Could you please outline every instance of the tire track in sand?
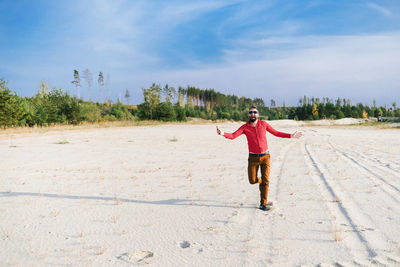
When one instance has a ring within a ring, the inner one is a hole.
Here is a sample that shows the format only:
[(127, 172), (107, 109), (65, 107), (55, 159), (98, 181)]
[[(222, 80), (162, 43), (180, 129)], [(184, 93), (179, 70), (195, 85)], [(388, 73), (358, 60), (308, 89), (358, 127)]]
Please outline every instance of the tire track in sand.
[[(400, 191), (399, 187), (390, 182), (385, 178), (383, 176), (372, 170), (367, 165), (363, 164), (361, 164), (359, 160), (345, 152), (337, 148), (329, 141), (328, 141), (333, 150), (334, 150), (362, 171), (366, 172), (367, 174), (371, 174), (383, 183), (382, 185), (386, 188), (379, 187), (395, 202), (400, 203), (399, 195)], [(372, 182), (373, 180), (367, 176)]]
[[(331, 202), (327, 207), (336, 220), (339, 225), (349, 225), (352, 231), (347, 231), (343, 241), (349, 250), (349, 253), (353, 255), (354, 263), (361, 259), (366, 260), (370, 263), (379, 264), (387, 264), (386, 260), (397, 262), (397, 260), (387, 255), (385, 250), (383, 249), (387, 243), (385, 236), (379, 231), (371, 231), (368, 229), (375, 229), (374, 223), (361, 212), (356, 206), (352, 198), (346, 195), (341, 189), (337, 188), (337, 181), (329, 174), (329, 170), (318, 160), (315, 154), (310, 147), (310, 145), (304, 144), (303, 148), (308, 158), (310, 169), (314, 169), (317, 175), (312, 175), (315, 180), (315, 183), (320, 185), (320, 189), (323, 195), (327, 198), (331, 198), (334, 200), (341, 200)], [(360, 227), (369, 230), (367, 231), (360, 231)]]
[[(390, 163), (390, 165), (395, 165), (396, 167), (400, 167), (400, 160), (399, 155), (388, 151), (378, 149), (374, 147), (371, 147), (371, 145), (366, 146), (364, 142), (359, 142), (355, 144), (357, 145), (357, 147), (361, 148), (360, 150), (368, 151), (368, 153), (373, 155), (376, 157), (385, 159), (385, 161)], [(391, 168), (393, 169), (391, 170), (397, 170), (395, 169)], [(392, 159), (394, 158), (395, 160)], [(397, 156), (397, 160), (396, 158)]]
[[(373, 161), (364, 160), (360, 160), (344, 151), (337, 148), (329, 141), (329, 143), (333, 150), (341, 157), (348, 162), (353, 165), (362, 172), (366, 174), (364, 177), (368, 179), (371, 182), (375, 184), (375, 188), (380, 191), (390, 199), (385, 200), (383, 199), (379, 199), (386, 204), (385, 207), (392, 207), (390, 208), (393, 212), (393, 207), (399, 207), (400, 201), (400, 197), (397, 186), (392, 184), (385, 179), (382, 175), (376, 173), (376, 171), (372, 171), (369, 165), (371, 162), (374, 166)], [(393, 180), (396, 180), (397, 176), (393, 176)], [(364, 161), (364, 164), (359, 162)], [(377, 182), (378, 179), (381, 182)], [(386, 203), (389, 201), (390, 203)]]
[[(274, 226), (276, 223), (276, 216), (278, 201), (278, 196), (280, 192), (281, 181), (280, 177), (282, 176), (291, 146), (292, 147), (297, 143), (293, 142), (288, 144), (287, 144), (280, 150), (279, 154), (275, 159), (271, 154), (271, 162), (270, 185), (268, 197), (274, 204), (273, 210), (267, 212), (256, 209), (250, 224), (247, 238), (246, 251), (243, 264), (239, 266), (265, 266), (271, 264), (271, 257), (270, 253), (281, 253), (274, 250), (273, 240), (277, 239), (274, 233)], [(274, 168), (274, 164), (279, 163), (280, 161), (280, 165), (278, 168)], [(275, 170), (279, 170), (277, 175)], [(272, 189), (274, 189), (273, 194), (271, 194)], [(268, 246), (268, 241), (271, 242)], [(275, 181), (277, 185), (274, 185)]]

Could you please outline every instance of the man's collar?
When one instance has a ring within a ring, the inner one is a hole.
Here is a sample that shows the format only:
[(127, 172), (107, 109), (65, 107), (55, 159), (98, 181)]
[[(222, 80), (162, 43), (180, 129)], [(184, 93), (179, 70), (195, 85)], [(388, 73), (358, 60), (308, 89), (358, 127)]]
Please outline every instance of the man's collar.
[[(247, 124), (251, 126), (253, 126), (252, 122), (249, 120), (248, 120)], [(258, 118), (254, 123), (257, 125), (259, 120)]]

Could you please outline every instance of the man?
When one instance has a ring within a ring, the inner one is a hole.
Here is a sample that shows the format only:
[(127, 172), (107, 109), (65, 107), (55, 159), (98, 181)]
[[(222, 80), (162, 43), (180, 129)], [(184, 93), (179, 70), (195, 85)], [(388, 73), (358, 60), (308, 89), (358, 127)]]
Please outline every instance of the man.
[[(259, 115), (256, 107), (252, 106), (249, 110), (249, 121), (233, 133), (224, 133), (223, 136), (229, 139), (234, 139), (243, 134), (245, 134), (247, 138), (249, 150), (248, 167), (248, 176), (250, 184), (259, 184), (260, 194), (260, 209), (265, 211), (269, 210), (272, 203), (268, 203), (267, 200), (269, 183), (270, 165), (270, 157), (266, 137), (266, 130), (277, 137), (286, 138), (300, 138), (303, 134), (300, 132), (296, 132), (292, 134), (280, 132), (274, 129), (266, 122), (258, 119)], [(258, 168), (261, 167), (261, 177), (257, 177)], [(218, 135), (221, 135), (221, 130), (217, 127), (217, 131)]]

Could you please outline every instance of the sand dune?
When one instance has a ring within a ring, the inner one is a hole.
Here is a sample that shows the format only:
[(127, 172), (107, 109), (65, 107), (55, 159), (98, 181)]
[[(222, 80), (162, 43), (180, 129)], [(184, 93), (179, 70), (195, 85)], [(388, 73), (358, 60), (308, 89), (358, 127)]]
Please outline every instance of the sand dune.
[[(266, 212), (257, 209), (259, 198), (258, 186), (249, 185), (247, 178), (247, 144), (244, 136), (232, 141), (216, 135), (215, 125), (171, 125), (49, 132), (40, 134), (9, 135), (0, 139), (0, 265), (32, 265), (129, 266), (133, 264), (156, 266), (365, 266), (378, 265), (399, 266), (400, 260), (400, 131), (395, 129), (376, 129), (368, 127), (315, 127), (280, 123), (273, 125), (279, 130), (287, 132), (302, 130), (305, 135), (300, 139), (282, 139), (267, 135), (272, 161), (270, 200), (274, 201), (274, 210)], [(241, 123), (225, 123), (218, 126), (221, 130), (231, 132), (239, 127)]]

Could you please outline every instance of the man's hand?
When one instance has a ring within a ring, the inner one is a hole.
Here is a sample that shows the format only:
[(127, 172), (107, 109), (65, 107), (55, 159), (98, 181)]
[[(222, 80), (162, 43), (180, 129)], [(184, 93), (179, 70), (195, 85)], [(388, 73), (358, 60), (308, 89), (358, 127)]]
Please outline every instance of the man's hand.
[(216, 127), (218, 136), (219, 135), (221, 135), (221, 131), (218, 127), (217, 125)]
[(294, 132), (295, 133), (291, 134), (291, 138), (300, 138), (302, 136), (302, 132), (296, 132), (298, 131)]

